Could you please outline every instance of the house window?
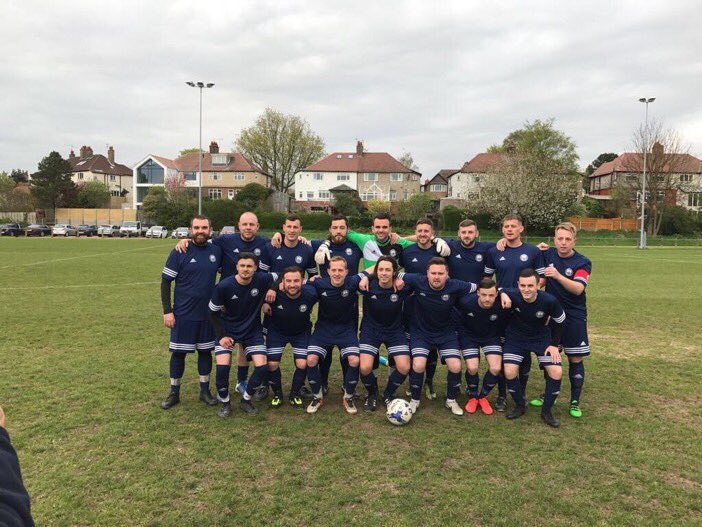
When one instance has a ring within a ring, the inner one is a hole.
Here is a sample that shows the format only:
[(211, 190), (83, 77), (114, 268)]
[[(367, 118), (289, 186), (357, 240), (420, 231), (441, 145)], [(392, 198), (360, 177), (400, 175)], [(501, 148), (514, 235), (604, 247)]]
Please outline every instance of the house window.
[(409, 198), (410, 197), (412, 193), (410, 191), (406, 190), (404, 192), (404, 198), (405, 200)]
[(391, 201), (396, 201), (397, 199), (397, 192), (393, 190), (392, 189), (389, 193), (388, 200)]
[(430, 187), (430, 191), (433, 192), (442, 192), (446, 190), (446, 186), (441, 184), (432, 184)]
[(702, 192), (694, 192), (688, 194), (688, 206), (691, 207), (698, 208), (702, 207)]
[(391, 181), (396, 182), (401, 182), (402, 180), (402, 174), (400, 173), (392, 173), (391, 176)]
[(225, 154), (212, 154), (212, 164), (215, 165), (226, 165), (227, 163), (227, 155)]
[(78, 178), (79, 180), (83, 180), (84, 176), (85, 175), (81, 172), (82, 173), (78, 173)]
[(330, 198), (330, 193), (329, 191), (321, 190), (319, 192), (319, 198), (323, 200), (329, 200)]
[(236, 172), (234, 175), (234, 180), (236, 180), (240, 181), (245, 179), (245, 174), (241, 172)]
[(234, 189), (229, 189), (228, 192), (228, 198), (229, 200), (233, 200), (234, 199), (236, 194), (236, 190)]
[(371, 181), (377, 181), (378, 177), (377, 173), (365, 173), (364, 176), (364, 181), (370, 182)]
[(350, 174), (337, 174), (337, 181), (349, 181), (350, 179)]
[(152, 160), (150, 159), (137, 169), (137, 183), (146, 184), (164, 184), (164, 169)]
[(302, 199), (303, 197), (303, 192), (299, 192), (299, 198)]
[(368, 201), (374, 199), (380, 199), (381, 197), (381, 193), (379, 192), (367, 191), (368, 192), (363, 192), (360, 196), (362, 201)]
[(212, 199), (221, 199), (222, 197), (222, 190), (219, 188), (212, 188), (208, 190), (208, 196)]
[(186, 181), (197, 181), (197, 173), (195, 172), (185, 172), (184, 175)]
[(321, 173), (314, 173), (313, 178), (313, 180), (318, 181), (322, 181), (323, 179), (323, 174)]
[(692, 174), (681, 174), (680, 177), (680, 182), (687, 183), (693, 182), (692, 181)]
[(111, 196), (115, 197), (119, 197), (120, 195), (120, 191), (118, 190), (112, 190), (111, 192)]
[(111, 182), (115, 182), (116, 180), (116, 176), (114, 175), (110, 175), (110, 180)]
[(311, 200), (314, 199), (314, 192), (312, 191), (307, 191), (307, 200)]
[(209, 175), (209, 179), (213, 181), (216, 181), (221, 180), (221, 175), (217, 173), (210, 173)]

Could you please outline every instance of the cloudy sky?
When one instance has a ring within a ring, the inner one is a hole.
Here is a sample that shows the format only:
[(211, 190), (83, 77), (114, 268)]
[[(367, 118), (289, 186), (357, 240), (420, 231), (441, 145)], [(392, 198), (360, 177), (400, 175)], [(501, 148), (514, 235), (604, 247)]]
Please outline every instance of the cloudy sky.
[(227, 151), (241, 129), (250, 125), (266, 106), (305, 117), (326, 143), (327, 152), (354, 149), (356, 139), (363, 139), (368, 151), (411, 152), (425, 177), (443, 168), (455, 168), (530, 119), (553, 117), (557, 127), (576, 141), (582, 167), (604, 151), (620, 152), (630, 148), (633, 129), (644, 120), (644, 106), (636, 100), (642, 96), (656, 96), (649, 115), (678, 130), (694, 155), (702, 155), (702, 12), (695, 1), (570, 2), (504, 1), (469, 2), (391, 1), (248, 2), (144, 1), (133, 2), (5, 0), (0, 28), (3, 52), (0, 57), (0, 171), (21, 168), (34, 171), (39, 160), (54, 149), (67, 156), (70, 148), (90, 144), (96, 153), (105, 153), (107, 144), (115, 146), (117, 161), (131, 166), (148, 153), (172, 157), (181, 149), (198, 145), (198, 94), (184, 83), (190, 79), (216, 83), (204, 98), (203, 145), (214, 139)]

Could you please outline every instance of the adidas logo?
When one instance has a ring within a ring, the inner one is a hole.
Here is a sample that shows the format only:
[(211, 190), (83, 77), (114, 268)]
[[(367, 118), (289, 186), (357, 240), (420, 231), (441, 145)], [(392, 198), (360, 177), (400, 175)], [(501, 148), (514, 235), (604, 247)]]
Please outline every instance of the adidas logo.
[(372, 295), (371, 298), (372, 299), (377, 299), (377, 296), (376, 295)]
[(427, 295), (423, 292), (420, 292), (420, 296), (425, 296)]
[(238, 253), (241, 252), (237, 249), (234, 249), (233, 251), (234, 253)]
[(283, 259), (282, 256), (278, 255), (276, 259), (277, 260), (281, 260)]
[(413, 258), (412, 261), (413, 262), (418, 262), (417, 258)]
[(587, 345), (586, 342), (582, 341), (580, 345), (582, 346), (586, 346)]
[(278, 305), (277, 308), (282, 310), (283, 309), (284, 309), (282, 305)]
[(521, 309), (517, 307), (516, 306), (515, 311), (520, 312), (522, 312), (519, 310)]
[(234, 299), (238, 299), (238, 297), (235, 293), (231, 298), (232, 300)]
[(326, 291), (325, 291), (323, 292), (322, 292), (321, 296), (326, 296), (324, 297), (328, 296)]
[(499, 258), (499, 261), (504, 261), (506, 260), (504, 256), (503, 256)]
[(197, 263), (195, 258), (192, 258), (189, 263)]
[(471, 312), (469, 312), (468, 315), (470, 317), (474, 317), (474, 314)]
[(459, 254), (455, 256), (457, 259), (461, 259), (461, 255)]

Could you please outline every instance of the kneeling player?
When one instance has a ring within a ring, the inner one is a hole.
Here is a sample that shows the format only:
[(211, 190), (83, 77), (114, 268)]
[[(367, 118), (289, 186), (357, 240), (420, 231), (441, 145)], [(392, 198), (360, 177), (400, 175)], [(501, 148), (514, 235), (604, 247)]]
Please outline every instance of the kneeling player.
[[(185, 253), (171, 252), (162, 271), (161, 295), (164, 325), (170, 329), (170, 380), (171, 388), (168, 396), (161, 404), (162, 409), (169, 409), (180, 402), (180, 386), (185, 367), (185, 358), (188, 353), (198, 352), (198, 369), (200, 385), (200, 400), (209, 405), (217, 404), (209, 389), (212, 360), (211, 353), (215, 345), (215, 334), (209, 319), (208, 303), (215, 286), (217, 272), (221, 264), (222, 253), (220, 248), (207, 242), (212, 230), (209, 221), (205, 216), (195, 216), (191, 221), (190, 231), (192, 242)], [(171, 308), (171, 284), (175, 282), (174, 304)]]
[(227, 417), (231, 412), (231, 406), (229, 390), (229, 375), (231, 364), (232, 347), (238, 342), (243, 348), (246, 357), (251, 359), (255, 368), (240, 401), (240, 408), (250, 415), (255, 415), (259, 412), (253, 405), (251, 400), (256, 390), (267, 378), (267, 352), (262, 333), (260, 312), (266, 292), (277, 277), (275, 273), (256, 273), (257, 261), (254, 253), (240, 253), (236, 266), (237, 274), (220, 281), (215, 289), (210, 302), (211, 318), (219, 342), (215, 349), (217, 367), (216, 376), (217, 398), (223, 404), (217, 415)]
[[(518, 280), (518, 290), (506, 289), (502, 291), (502, 306), (511, 309), (511, 315), (505, 331), (505, 342), (503, 350), (503, 366), (508, 389), (516, 404), (515, 408), (507, 414), (507, 418), (512, 420), (526, 414), (525, 392), (518, 378), (519, 368), (526, 356), (533, 352), (537, 357), (540, 367), (545, 370), (546, 381), (544, 402), (541, 413), (542, 418), (549, 426), (558, 427), (559, 423), (552, 414), (551, 410), (560, 391), (562, 372), (560, 353), (558, 348), (566, 315), (557, 299), (551, 294), (538, 290), (539, 276), (533, 269), (525, 269), (520, 272)], [(553, 324), (549, 332), (549, 318)]]
[[(487, 396), (497, 383), (502, 365), (502, 352), (501, 339), (507, 312), (503, 310), (500, 302), (496, 301), (498, 294), (495, 282), (485, 277), (478, 285), (477, 295), (472, 295), (462, 300), (457, 315), (458, 320), (456, 325), (461, 352), (466, 363), (466, 372), (467, 390), (469, 398), (465, 408), (468, 413), (475, 413), (478, 405), (486, 415), (492, 414), (493, 410), (488, 400)], [(479, 375), (480, 351), (481, 347), (488, 363), (488, 368), (483, 379), (482, 388), (479, 392)]]
[(397, 261), (392, 256), (381, 256), (375, 265), (375, 275), (367, 286), (361, 285), (364, 310), (360, 333), (360, 371), (361, 379), (368, 393), (365, 405), (366, 411), (375, 411), (377, 407), (377, 379), (372, 370), (378, 358), (380, 345), (385, 344), (389, 357), (394, 363), (394, 368), (388, 380), (383, 399), (387, 404), (408, 375), (410, 367), (410, 352), (403, 325), (403, 303), (408, 293), (406, 289), (399, 291), (394, 287), (398, 269)]
[(275, 301), (270, 304), (271, 311), (266, 340), (268, 366), (270, 381), (274, 394), (271, 405), (278, 408), (282, 403), (282, 385), (281, 374), (279, 366), (285, 346), (291, 344), (295, 366), (289, 400), (290, 405), (295, 408), (303, 408), (303, 403), (300, 393), (306, 378), (307, 370), (307, 351), (311, 331), (310, 313), (317, 300), (317, 294), (315, 288), (308, 284), (303, 285), (303, 272), (301, 268), (294, 266), (285, 269), (282, 274), (282, 292), (276, 292)]

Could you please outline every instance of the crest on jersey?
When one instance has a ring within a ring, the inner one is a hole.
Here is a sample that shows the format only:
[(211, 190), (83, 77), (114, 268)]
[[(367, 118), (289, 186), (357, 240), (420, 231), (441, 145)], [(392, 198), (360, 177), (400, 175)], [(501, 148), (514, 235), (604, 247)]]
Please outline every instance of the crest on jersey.
[(394, 249), (390, 249), (389, 254), (391, 255), (389, 256), (396, 257), (397, 255), (397, 251)]
[(346, 248), (345, 253), (349, 256), (351, 256), (353, 252), (351, 248)]
[(390, 297), (391, 302), (397, 302), (399, 297), (398, 296), (397, 294), (392, 294)]
[(529, 259), (528, 258), (527, 254), (522, 254), (520, 256), (520, 260), (523, 262), (525, 262)]
[(542, 311), (537, 311), (535, 314), (537, 318), (543, 318), (544, 316), (544, 312)]
[(570, 276), (569, 277), (573, 275), (573, 270), (570, 268), (566, 268), (565, 272), (566, 276)]
[(256, 296), (259, 294), (259, 290), (257, 288), (253, 288), (251, 291), (251, 296), (255, 297)]
[(442, 300), (444, 301), (448, 301), (450, 297), (448, 294), (444, 294), (443, 296), (442, 294)]
[(299, 255), (295, 257), (295, 261), (296, 263), (301, 264), (302, 262), (302, 256)]
[(345, 289), (343, 291), (342, 289), (341, 296), (343, 297), (347, 297), (349, 295), (349, 291)]
[(490, 316), (490, 320), (493, 321), (497, 320), (498, 316), (495, 314), (493, 314)]
[(210, 254), (209, 257), (210, 262), (214, 263), (216, 262), (216, 258), (214, 254)]
[(255, 248), (254, 251), (253, 251), (256, 256), (260, 256), (261, 252), (260, 248)]
[(299, 307), (299, 311), (303, 313), (307, 311), (307, 305), (303, 304), (302, 303)]
[(477, 254), (475, 257), (475, 259), (477, 262), (481, 262), (483, 260), (483, 256), (481, 254)]

